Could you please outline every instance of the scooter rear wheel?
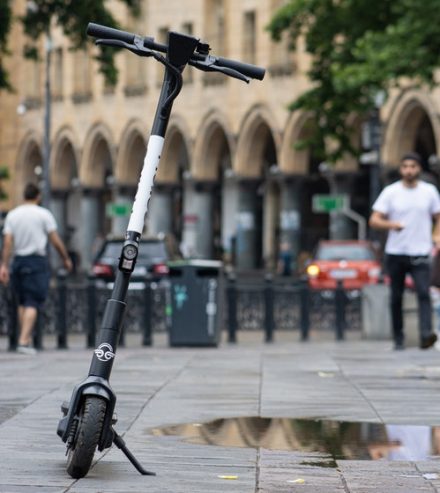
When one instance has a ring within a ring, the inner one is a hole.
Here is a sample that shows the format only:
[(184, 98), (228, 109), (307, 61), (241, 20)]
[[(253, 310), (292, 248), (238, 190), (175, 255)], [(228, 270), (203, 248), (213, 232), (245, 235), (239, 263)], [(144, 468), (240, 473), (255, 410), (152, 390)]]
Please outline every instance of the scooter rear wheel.
[(95, 396), (90, 396), (85, 398), (81, 412), (74, 442), (68, 453), (67, 464), (67, 471), (70, 476), (76, 479), (86, 476), (91, 466), (94, 454), (100, 438), (106, 411), (107, 404), (105, 400)]

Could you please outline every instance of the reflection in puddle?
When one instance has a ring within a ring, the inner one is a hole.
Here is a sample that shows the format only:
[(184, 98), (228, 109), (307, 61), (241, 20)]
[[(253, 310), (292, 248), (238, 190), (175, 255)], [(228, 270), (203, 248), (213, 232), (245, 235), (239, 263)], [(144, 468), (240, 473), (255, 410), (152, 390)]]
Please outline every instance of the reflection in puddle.
[[(401, 425), (387, 425), (372, 423), (359, 423), (317, 420), (277, 418), (242, 417), (240, 418), (219, 419), (205, 423), (196, 423), (179, 425), (149, 430), (152, 435), (159, 436), (171, 435), (181, 436), (190, 443), (232, 447), (246, 447), (305, 452), (319, 452), (327, 454), (336, 459), (355, 459), (424, 460), (440, 454), (440, 427)], [(331, 459), (325, 467), (334, 467), (335, 463)]]

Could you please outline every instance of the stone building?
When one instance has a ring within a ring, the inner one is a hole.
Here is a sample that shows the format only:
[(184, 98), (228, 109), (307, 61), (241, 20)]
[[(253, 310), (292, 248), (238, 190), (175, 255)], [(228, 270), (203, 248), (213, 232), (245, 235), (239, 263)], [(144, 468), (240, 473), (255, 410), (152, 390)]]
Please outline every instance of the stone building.
[[(263, 82), (255, 81), (248, 85), (220, 74), (203, 73), (189, 67), (184, 73), (184, 87), (174, 106), (146, 225), (146, 234), (172, 233), (188, 254), (196, 257), (223, 258), (244, 269), (274, 267), (281, 241), (288, 241), (296, 253), (311, 249), (320, 237), (356, 237), (356, 226), (347, 218), (339, 215), (317, 214), (312, 209), (312, 196), (319, 193), (343, 193), (349, 195), (351, 208), (365, 217), (369, 214), (369, 167), (349, 158), (326, 172), (309, 149), (297, 150), (295, 143), (306, 136), (314, 122), (308, 114), (290, 113), (286, 106), (308, 87), (306, 75), (309, 59), (300, 42), (295, 52), (288, 51), (286, 40), (278, 44), (272, 42), (265, 28), (281, 0), (170, 0), (163, 2), (144, 0), (141, 17), (133, 19), (117, 1), (111, 4), (124, 29), (154, 37), (163, 43), (169, 30), (185, 32), (208, 41), (215, 54), (263, 66), (268, 70)], [(68, 41), (55, 26), (52, 32), (52, 109), (50, 174), (51, 188), (51, 206), (71, 250), (79, 254), (84, 268), (90, 264), (96, 239), (109, 234), (122, 235), (129, 219), (124, 213), (133, 199), (163, 75), (163, 67), (152, 60), (121, 52), (115, 55), (120, 78), (116, 87), (107, 86), (93, 57), (97, 49), (91, 45), (84, 51), (72, 52)], [(24, 61), (20, 55), (24, 40), (19, 26), (15, 25), (11, 38), (12, 55), (8, 61), (16, 94), (2, 94), (0, 100), (0, 162), (10, 166), (9, 200), (1, 205), (5, 211), (20, 201), (24, 184), (30, 180), (38, 181), (43, 165), (45, 40), (38, 44), (43, 57), (40, 62)], [(422, 92), (410, 87), (396, 94), (381, 109), (383, 132), (381, 153), (382, 175), (396, 167), (403, 151), (417, 149), (426, 161), (437, 154), (440, 106), (439, 92)], [(354, 118), (347, 124), (356, 129), (360, 146), (362, 138), (362, 122)], [(26, 1), (13, 2), (17, 14), (25, 8)]]

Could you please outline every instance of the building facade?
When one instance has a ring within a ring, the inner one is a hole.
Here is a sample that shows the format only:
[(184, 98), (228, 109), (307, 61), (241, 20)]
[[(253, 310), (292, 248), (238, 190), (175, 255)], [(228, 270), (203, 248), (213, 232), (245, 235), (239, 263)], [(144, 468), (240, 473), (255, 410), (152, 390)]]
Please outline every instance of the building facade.
[[(168, 30), (184, 32), (208, 41), (214, 54), (259, 65), (268, 69), (264, 82), (254, 81), (248, 85), (220, 74), (204, 73), (189, 67), (184, 72), (184, 87), (174, 106), (146, 223), (146, 234), (171, 233), (189, 256), (204, 258), (221, 258), (243, 269), (274, 268), (281, 242), (289, 242), (295, 254), (311, 250), (320, 237), (356, 237), (356, 225), (347, 217), (337, 214), (320, 214), (313, 211), (312, 198), (315, 194), (340, 193), (349, 195), (351, 208), (365, 217), (369, 214), (369, 167), (349, 157), (326, 171), (310, 149), (298, 149), (294, 144), (305, 137), (315, 123), (309, 114), (289, 113), (286, 106), (309, 87), (306, 74), (310, 61), (301, 42), (294, 52), (288, 50), (287, 40), (274, 44), (265, 28), (282, 0), (171, 0), (164, 2), (144, 0), (141, 15), (135, 19), (117, 2), (113, 2), (114, 12), (124, 28), (165, 42)], [(152, 60), (138, 57), (128, 52), (120, 52), (115, 56), (120, 78), (115, 88), (106, 85), (95, 60), (96, 48), (91, 45), (84, 51), (71, 51), (68, 41), (55, 26), (52, 32), (51, 61), (51, 151), (50, 160), (51, 206), (57, 218), (62, 235), (80, 260), (82, 269), (89, 267), (97, 240), (107, 235), (123, 235), (128, 221), (127, 212), (134, 196), (163, 76), (163, 67)], [(20, 202), (24, 184), (40, 179), (43, 165), (44, 117), (44, 68), (46, 47), (43, 39), (38, 46), (42, 54), (40, 62), (24, 61), (20, 55), (24, 40), (19, 26), (15, 24), (13, 54), (9, 61), (15, 94), (1, 96), (0, 162), (10, 166), (9, 200), (1, 204), (5, 211)], [(407, 90), (399, 91), (381, 109), (382, 131), (382, 176), (396, 167), (403, 152), (417, 149), (430, 164), (436, 162), (440, 101), (439, 91), (424, 92), (408, 86)], [(354, 118), (346, 123), (356, 130), (355, 137), (362, 146), (362, 122)], [(13, 3), (18, 13), (23, 12), (26, 2), (20, 0)]]

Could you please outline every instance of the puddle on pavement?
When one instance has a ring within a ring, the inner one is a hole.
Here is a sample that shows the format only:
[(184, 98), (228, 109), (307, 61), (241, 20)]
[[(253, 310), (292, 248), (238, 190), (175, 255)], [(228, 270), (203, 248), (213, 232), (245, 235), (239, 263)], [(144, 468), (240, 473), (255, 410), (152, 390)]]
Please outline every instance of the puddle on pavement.
[[(296, 451), (306, 453), (320, 452), (334, 459), (371, 460), (381, 459), (396, 460), (425, 460), (438, 457), (440, 453), (440, 427), (404, 425), (387, 425), (372, 423), (341, 422), (337, 421), (277, 418), (241, 417), (239, 418), (218, 419), (204, 423), (192, 423), (152, 429), (148, 432), (155, 436), (178, 436), (190, 443), (229, 447), (265, 448), (273, 450)], [(337, 467), (333, 459), (318, 462), (313, 461), (303, 463), (325, 467)]]

